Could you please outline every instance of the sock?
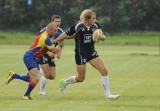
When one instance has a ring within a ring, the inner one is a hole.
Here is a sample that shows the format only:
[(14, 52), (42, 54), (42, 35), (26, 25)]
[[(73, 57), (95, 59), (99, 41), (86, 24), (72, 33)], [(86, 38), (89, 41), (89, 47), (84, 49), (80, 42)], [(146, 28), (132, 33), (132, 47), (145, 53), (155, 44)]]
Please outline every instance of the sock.
[(41, 76), (45, 75), (44, 74), (43, 69), (42, 71), (41, 67), (39, 71)]
[(40, 92), (41, 92), (45, 91), (45, 87), (47, 83), (48, 79), (43, 76), (42, 75), (40, 82)]
[(75, 76), (71, 76), (65, 80), (64, 83), (65, 86), (69, 84), (73, 84), (77, 82), (75, 78), (77, 77)]
[(101, 76), (101, 80), (103, 85), (105, 96), (106, 96), (110, 95), (110, 91), (109, 78), (108, 76)]
[(31, 80), (28, 85), (28, 87), (24, 95), (25, 96), (29, 96), (31, 92), (34, 88), (36, 84), (34, 84)]
[(24, 81), (29, 82), (30, 77), (29, 77), (28, 73), (27, 75), (13, 74), (12, 78), (13, 77), (15, 79), (19, 79)]

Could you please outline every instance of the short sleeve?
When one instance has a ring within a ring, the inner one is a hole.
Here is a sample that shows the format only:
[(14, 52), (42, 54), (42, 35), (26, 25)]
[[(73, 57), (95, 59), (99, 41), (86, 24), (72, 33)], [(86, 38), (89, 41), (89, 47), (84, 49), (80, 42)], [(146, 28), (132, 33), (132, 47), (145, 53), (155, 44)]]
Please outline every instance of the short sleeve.
[(58, 37), (63, 33), (63, 29), (59, 28), (57, 32), (56, 32), (54, 36), (55, 36), (56, 39)]
[(98, 22), (94, 23), (96, 24), (98, 29), (101, 29), (101, 27), (99, 23)]
[(54, 48), (54, 46), (50, 38), (48, 36), (45, 41), (45, 44), (48, 49), (50, 49)]
[(75, 29), (75, 24), (74, 24), (70, 27), (69, 27), (65, 33), (70, 36), (74, 34), (76, 32)]

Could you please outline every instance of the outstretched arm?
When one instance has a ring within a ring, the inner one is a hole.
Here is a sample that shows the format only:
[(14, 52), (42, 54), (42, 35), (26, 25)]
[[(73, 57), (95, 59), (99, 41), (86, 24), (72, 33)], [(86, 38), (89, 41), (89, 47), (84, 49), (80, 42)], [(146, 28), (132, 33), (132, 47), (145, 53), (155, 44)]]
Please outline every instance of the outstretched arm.
[(64, 32), (56, 39), (54, 40), (58, 41), (62, 41), (67, 38), (67, 34)]

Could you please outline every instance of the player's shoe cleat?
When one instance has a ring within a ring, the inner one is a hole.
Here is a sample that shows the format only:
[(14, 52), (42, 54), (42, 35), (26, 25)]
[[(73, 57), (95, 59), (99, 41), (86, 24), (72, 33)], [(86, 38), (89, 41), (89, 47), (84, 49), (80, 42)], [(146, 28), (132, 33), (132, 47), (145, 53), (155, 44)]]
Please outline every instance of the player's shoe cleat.
[(44, 91), (39, 91), (39, 95), (44, 96), (46, 96), (46, 92)]
[(13, 80), (13, 76), (14, 72), (12, 71), (10, 71), (9, 74), (8, 78), (6, 82), (6, 84), (8, 84)]
[(60, 81), (60, 90), (62, 94), (63, 95), (64, 95), (64, 91), (66, 87), (63, 79), (61, 80)]
[(34, 100), (29, 96), (23, 96), (22, 99), (25, 100)]
[(116, 94), (115, 95), (111, 94), (105, 97), (110, 100), (115, 100), (119, 98), (121, 96)]

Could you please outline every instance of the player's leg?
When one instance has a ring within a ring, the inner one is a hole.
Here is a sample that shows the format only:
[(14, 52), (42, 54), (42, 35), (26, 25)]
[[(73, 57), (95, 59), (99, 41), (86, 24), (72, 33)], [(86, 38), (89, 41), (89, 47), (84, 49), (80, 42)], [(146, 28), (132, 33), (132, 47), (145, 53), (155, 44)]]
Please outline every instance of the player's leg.
[(54, 80), (53, 79), (55, 78), (56, 74), (56, 68), (51, 66), (48, 65), (50, 64), (42, 64), (41, 66), (42, 72), (41, 70), (42, 75), (40, 81), (40, 89), (39, 94), (42, 95), (46, 95), (45, 89), (48, 79)]
[(38, 82), (40, 78), (39, 65), (38, 63), (37, 65), (37, 61), (35, 57), (31, 53), (27, 52), (26, 53), (24, 56), (24, 59), (23, 59), (26, 66), (29, 72), (29, 78), (30, 76), (29, 81), (29, 83), (26, 91), (23, 97), (23, 99), (28, 100), (32, 99), (30, 98), (30, 94)]
[(37, 84), (40, 78), (40, 74), (38, 73), (40, 73), (38, 69), (39, 68), (33, 68), (29, 70), (29, 74), (30, 78), (28, 86), (26, 91), (23, 97), (23, 99), (28, 100), (32, 99), (30, 98), (30, 94), (34, 88)]
[(47, 83), (48, 79), (45, 77), (42, 67), (40, 65), (40, 69), (41, 77), (39, 82), (40, 86), (39, 95), (41, 95), (46, 96), (45, 87)]
[[(23, 60), (25, 64), (28, 69), (32, 68), (37, 67), (37, 65), (35, 57), (28, 52), (26, 52), (24, 56)], [(29, 82), (30, 77), (29, 74), (24, 75), (20, 74), (17, 74), (12, 71), (11, 72), (10, 70), (8, 79), (6, 83), (8, 84), (11, 80), (16, 79), (25, 80), (23, 81)]]
[(85, 78), (86, 66), (85, 65), (86, 61), (84, 62), (83, 63), (83, 59), (87, 59), (86, 58), (82, 58), (82, 56), (78, 54), (75, 54), (75, 59), (77, 66), (76, 64), (77, 72), (77, 76), (71, 76), (64, 80), (60, 80), (60, 89), (62, 94), (64, 94), (64, 91), (67, 85), (72, 84), (79, 82), (83, 82)]
[(110, 99), (116, 99), (120, 96), (119, 95), (115, 95), (111, 94), (110, 89), (109, 78), (107, 69), (104, 64), (101, 58), (99, 57), (97, 57), (89, 61), (90, 64), (99, 71), (101, 75), (101, 79), (103, 86), (105, 94), (106, 97)]
[[(45, 96), (46, 95), (45, 88), (46, 85), (48, 80), (45, 76), (46, 75), (47, 75), (47, 70), (49, 70), (48, 66), (49, 68), (48, 61), (48, 55), (46, 54), (44, 55), (40, 58), (38, 62), (39, 62), (40, 66), (40, 71), (41, 75), (40, 82), (40, 88), (39, 95), (44, 95)], [(46, 71), (46, 74), (45, 73)]]
[(13, 80), (15, 79), (19, 79), (25, 81), (25, 82), (29, 82), (29, 78), (30, 78), (28, 74), (24, 75), (25, 74), (18, 74), (12, 71), (10, 71), (9, 74), (8, 78), (6, 82), (6, 84), (8, 84)]
[[(46, 71), (45, 72), (45, 77), (51, 80), (55, 79), (56, 75), (56, 66), (53, 59), (49, 58), (48, 59), (48, 63), (49, 67), (47, 66), (48, 67), (48, 71)], [(46, 74), (46, 72), (48, 72), (48, 74)]]
[(83, 82), (85, 79), (86, 66), (84, 64), (82, 65), (77, 65), (77, 76), (71, 76), (64, 80), (62, 80), (60, 81), (60, 85), (61, 93), (64, 94), (64, 91), (67, 85), (72, 84), (79, 82)]

